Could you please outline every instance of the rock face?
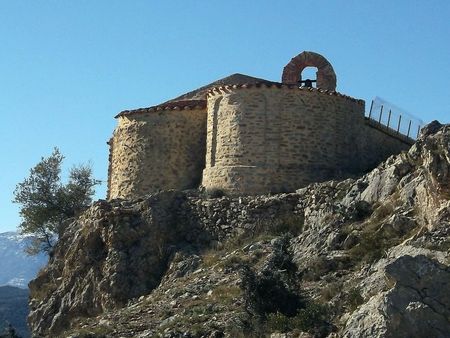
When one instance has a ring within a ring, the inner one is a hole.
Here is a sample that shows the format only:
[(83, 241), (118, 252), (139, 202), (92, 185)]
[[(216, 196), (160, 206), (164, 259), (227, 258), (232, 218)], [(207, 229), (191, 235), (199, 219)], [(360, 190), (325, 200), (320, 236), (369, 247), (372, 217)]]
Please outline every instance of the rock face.
[(178, 209), (182, 199), (180, 193), (166, 192), (134, 204), (97, 202), (69, 229), (61, 239), (47, 270), (29, 284), (30, 290), (34, 297), (30, 303), (32, 310), (29, 318), (32, 330), (44, 334), (60, 332), (74, 317), (98, 315), (108, 309), (125, 306), (129, 300), (147, 293), (157, 286), (165, 270), (170, 253), (177, 245), (182, 246), (184, 238), (192, 236), (196, 241), (201, 241), (201, 235), (196, 228), (188, 228), (190, 224), (178, 222), (178, 215), (172, 211)]
[(449, 332), (449, 319), (450, 299), (448, 291), (450, 290), (450, 271), (447, 267), (422, 255), (414, 257), (406, 255), (395, 260), (384, 268), (385, 275), (396, 284), (390, 289), (373, 296), (370, 300), (353, 313), (345, 328), (344, 337), (397, 337), (401, 336), (412, 337), (448, 337)]
[[(98, 201), (70, 226), (59, 242), (49, 264), (30, 285), (31, 294), (29, 323), (35, 336), (90, 337), (234, 337), (244, 334), (316, 337), (448, 337), (450, 332), (450, 126), (434, 122), (427, 127), (409, 152), (392, 157), (361, 178), (313, 184), (294, 193), (246, 197), (213, 197), (194, 191), (166, 191), (134, 200)], [(276, 301), (277, 295), (293, 295), (285, 299), (297, 299), (288, 312)], [(269, 305), (263, 302), (265, 298), (275, 300)]]

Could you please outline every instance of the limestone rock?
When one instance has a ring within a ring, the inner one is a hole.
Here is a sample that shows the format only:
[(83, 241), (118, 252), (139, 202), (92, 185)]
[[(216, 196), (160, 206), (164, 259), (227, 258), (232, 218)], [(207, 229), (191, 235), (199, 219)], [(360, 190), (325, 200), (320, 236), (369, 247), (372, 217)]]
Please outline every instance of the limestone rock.
[(387, 291), (376, 294), (365, 304), (352, 314), (343, 333), (343, 337), (443, 337), (447, 337), (450, 332), (450, 269), (439, 263), (422, 255), (414, 257), (406, 255), (399, 258), (385, 267), (384, 271), (393, 287)]

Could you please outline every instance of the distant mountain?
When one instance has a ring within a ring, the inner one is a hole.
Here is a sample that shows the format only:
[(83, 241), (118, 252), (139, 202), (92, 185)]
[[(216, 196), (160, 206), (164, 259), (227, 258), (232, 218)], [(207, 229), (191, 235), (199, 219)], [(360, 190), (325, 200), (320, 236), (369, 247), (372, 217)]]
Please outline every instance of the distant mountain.
[(11, 324), (19, 335), (24, 338), (30, 336), (29, 330), (26, 323), (26, 318), (29, 312), (28, 305), (28, 297), (29, 291), (20, 288), (9, 286), (0, 286), (0, 335), (9, 324)]
[(0, 233), (0, 285), (9, 285), (22, 288), (26, 288), (29, 281), (35, 277), (40, 268), (41, 268), (47, 263), (47, 259), (46, 255), (42, 254), (35, 256), (28, 256), (24, 251), (24, 250), (28, 243), (32, 240), (32, 236), (28, 235), (21, 235), (16, 232), (7, 232), (3, 233)]

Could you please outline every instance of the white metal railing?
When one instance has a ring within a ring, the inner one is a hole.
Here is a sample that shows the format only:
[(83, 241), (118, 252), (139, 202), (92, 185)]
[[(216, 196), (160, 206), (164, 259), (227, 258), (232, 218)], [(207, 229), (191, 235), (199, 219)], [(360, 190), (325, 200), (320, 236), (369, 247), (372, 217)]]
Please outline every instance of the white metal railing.
[(381, 127), (385, 128), (394, 133), (402, 135), (414, 140), (418, 137), (420, 130), (424, 124), (422, 120), (408, 113), (402, 109), (397, 107), (389, 102), (378, 97), (375, 97), (371, 102), (369, 111), (366, 115), (370, 122), (377, 124)]

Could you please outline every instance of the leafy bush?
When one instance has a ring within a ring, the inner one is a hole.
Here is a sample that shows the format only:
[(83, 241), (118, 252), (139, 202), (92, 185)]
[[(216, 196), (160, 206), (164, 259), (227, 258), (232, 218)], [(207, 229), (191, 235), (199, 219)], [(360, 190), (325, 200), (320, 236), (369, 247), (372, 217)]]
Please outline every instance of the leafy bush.
[(352, 312), (360, 305), (364, 303), (364, 299), (361, 294), (360, 290), (357, 288), (354, 288), (350, 289), (347, 295), (347, 303), (349, 307)]
[(379, 234), (363, 234), (363, 236), (360, 240), (360, 243), (355, 246), (351, 248), (349, 252), (351, 257), (356, 263), (361, 261), (370, 263), (378, 260), (382, 258), (386, 249), (390, 247), (387, 241), (382, 238)]
[(309, 302), (305, 304), (304, 308), (301, 308), (295, 316), (289, 317), (281, 313), (272, 313), (267, 316), (266, 327), (266, 331), (271, 332), (277, 331), (280, 332), (286, 332), (295, 330), (306, 331), (310, 331), (315, 328), (324, 324), (327, 312), (325, 307), (315, 303)]
[(309, 263), (307, 268), (302, 274), (303, 280), (310, 281), (316, 281), (318, 280), (327, 273), (334, 270), (335, 267), (333, 265), (325, 256), (317, 256), (312, 258), (310, 263)]
[(292, 322), (291, 324), (292, 317), (288, 317), (279, 312), (275, 312), (277, 313), (272, 313), (268, 314), (266, 324), (266, 330), (270, 332), (276, 331), (284, 333), (292, 330)]
[(241, 270), (241, 287), (246, 310), (250, 316), (249, 325), (255, 329), (262, 328), (263, 332), (258, 332), (262, 337), (266, 333), (277, 331), (285, 332), (297, 329), (305, 331), (313, 331), (323, 327), (329, 327), (325, 320), (327, 313), (324, 307), (311, 301), (301, 293), (298, 284), (297, 268), (292, 259), (292, 254), (289, 250), (290, 236), (285, 235), (273, 241), (273, 251), (261, 272), (255, 273), (249, 266), (244, 264)]
[(324, 301), (328, 302), (341, 292), (342, 288), (342, 283), (340, 282), (330, 282), (332, 283), (327, 283), (323, 289), (321, 289), (321, 297)]
[(246, 308), (248, 312), (255, 316), (265, 319), (266, 315), (270, 313), (281, 313), (288, 316), (294, 316), (297, 312), (304, 304), (302, 297), (286, 286), (277, 272), (266, 270), (259, 274), (255, 274), (248, 266), (244, 266), (241, 272), (241, 284)]
[(258, 222), (252, 233), (253, 238), (257, 235), (267, 235), (272, 237), (276, 236), (280, 236), (286, 234), (290, 234), (294, 236), (298, 235), (303, 231), (304, 223), (304, 215), (290, 215), (286, 216), (268, 220), (269, 219), (263, 219)]
[(301, 295), (297, 292), (296, 277), (297, 267), (292, 261), (292, 253), (288, 250), (290, 237), (286, 235), (279, 238), (273, 242), (273, 252), (265, 265), (264, 269), (258, 274), (251, 270), (248, 265), (243, 265), (241, 272), (241, 287), (243, 291), (247, 311), (264, 319), (266, 314), (279, 312), (285, 315), (292, 316), (296, 314), (298, 309), (304, 305)]
[(226, 270), (231, 271), (239, 269), (244, 263), (245, 262), (243, 258), (237, 255), (233, 255), (224, 260), (225, 261), (220, 262), (219, 266), (221, 266)]

